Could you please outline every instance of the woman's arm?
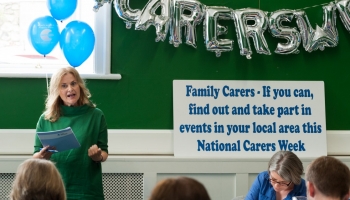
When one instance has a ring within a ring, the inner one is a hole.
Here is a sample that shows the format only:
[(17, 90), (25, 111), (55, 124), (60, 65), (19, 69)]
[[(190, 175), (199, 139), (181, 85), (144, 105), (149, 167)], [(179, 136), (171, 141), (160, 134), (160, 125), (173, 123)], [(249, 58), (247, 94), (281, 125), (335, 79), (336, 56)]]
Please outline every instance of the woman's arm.
[(101, 154), (103, 158), (101, 162), (102, 162), (106, 161), (108, 157), (108, 153), (104, 151), (103, 150)]
[(247, 194), (245, 198), (245, 200), (258, 200), (259, 198), (259, 194), (262, 186), (262, 182), (264, 179), (263, 173), (260, 173), (256, 178)]
[(45, 146), (47, 147), (42, 148), (40, 151), (33, 154), (33, 158), (46, 159), (50, 159), (50, 158), (52, 154), (51, 152), (47, 151), (49, 148), (49, 146)]
[(108, 157), (108, 153), (102, 150), (95, 144), (91, 146), (88, 150), (88, 155), (93, 161), (98, 162), (102, 162), (106, 161)]

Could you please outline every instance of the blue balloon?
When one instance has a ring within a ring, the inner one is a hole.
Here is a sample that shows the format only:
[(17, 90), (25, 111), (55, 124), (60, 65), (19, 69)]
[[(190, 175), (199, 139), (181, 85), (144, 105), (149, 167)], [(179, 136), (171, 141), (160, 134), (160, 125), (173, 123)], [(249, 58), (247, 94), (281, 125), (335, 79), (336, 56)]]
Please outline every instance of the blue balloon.
[(70, 21), (61, 33), (60, 40), (60, 46), (66, 59), (72, 67), (77, 67), (81, 65), (91, 54), (94, 48), (95, 42), (95, 38), (94, 33), (91, 27), (87, 23), (79, 21)]
[(47, 6), (52, 16), (53, 17), (57, 20), (59, 20), (61, 21), (68, 18), (69, 17), (73, 14), (77, 7), (77, 0), (47, 0)]
[(28, 37), (30, 42), (36, 51), (41, 54), (45, 56), (46, 55), (52, 51), (58, 42), (60, 37), (59, 29), (58, 25), (56, 21), (53, 17), (49, 16), (44, 16), (46, 17), (40, 17), (36, 19), (30, 24), (28, 32)]

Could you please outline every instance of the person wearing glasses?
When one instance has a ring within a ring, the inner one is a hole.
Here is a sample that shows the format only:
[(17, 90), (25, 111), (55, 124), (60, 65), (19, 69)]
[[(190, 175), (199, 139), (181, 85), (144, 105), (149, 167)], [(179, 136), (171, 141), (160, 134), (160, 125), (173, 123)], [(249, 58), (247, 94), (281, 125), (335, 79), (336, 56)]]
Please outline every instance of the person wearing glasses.
[(84, 82), (75, 68), (71, 67), (66, 67), (60, 69), (52, 75), (50, 82), (49, 91), (46, 101), (45, 110), (38, 120), (36, 128), (36, 132), (44, 132), (60, 130), (70, 126), (81, 146), (78, 148), (55, 153), (48, 150), (54, 147), (45, 146), (44, 148), (37, 135), (36, 136), (34, 146), (34, 158), (44, 159), (48, 159), (54, 162), (64, 181), (67, 195), (67, 199), (104, 200), (102, 177), (102, 169), (101, 162), (107, 161), (108, 153), (108, 144), (107, 125), (103, 112), (95, 106), (90, 99), (91, 95)]
[(347, 166), (339, 160), (333, 157), (326, 156), (322, 156), (314, 160), (308, 167), (306, 171), (307, 189), (308, 187), (307, 194), (308, 199), (313, 200), (348, 200), (350, 191), (350, 172), (348, 166)]
[(271, 158), (268, 164), (268, 171), (261, 172), (257, 177), (253, 183), (250, 189), (245, 198), (245, 200), (292, 200), (292, 196), (306, 196), (306, 187), (305, 180), (300, 177), (303, 173), (303, 166), (301, 160), (293, 152), (287, 151), (279, 151), (274, 154)]

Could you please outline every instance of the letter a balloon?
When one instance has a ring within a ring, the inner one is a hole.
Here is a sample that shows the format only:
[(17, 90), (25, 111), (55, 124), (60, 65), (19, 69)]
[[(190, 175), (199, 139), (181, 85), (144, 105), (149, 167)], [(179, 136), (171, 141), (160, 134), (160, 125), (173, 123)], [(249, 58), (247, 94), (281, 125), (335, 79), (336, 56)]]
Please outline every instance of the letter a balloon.
[(60, 46), (66, 59), (71, 66), (76, 67), (80, 66), (91, 54), (94, 48), (95, 38), (94, 33), (92, 29), (87, 23), (79, 21), (70, 21), (61, 33), (60, 40)]
[(28, 32), (28, 37), (30, 42), (36, 51), (44, 56), (51, 52), (59, 41), (60, 35), (58, 25), (56, 21), (53, 17), (49, 16), (44, 16), (46, 17), (40, 17), (36, 19), (30, 24)]

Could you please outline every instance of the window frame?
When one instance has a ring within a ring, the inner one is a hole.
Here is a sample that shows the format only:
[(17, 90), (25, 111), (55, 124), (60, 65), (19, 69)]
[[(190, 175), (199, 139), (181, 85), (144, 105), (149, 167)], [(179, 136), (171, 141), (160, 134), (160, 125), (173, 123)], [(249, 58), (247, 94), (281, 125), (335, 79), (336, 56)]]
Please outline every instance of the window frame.
[[(83, 79), (104, 79), (121, 80), (121, 74), (111, 74), (111, 9), (111, 3), (106, 3), (96, 12), (95, 19), (95, 27), (94, 33), (95, 35), (94, 63), (94, 74), (79, 73)], [(22, 73), (17, 71), (13, 71), (6, 69), (6, 71), (0, 69), (0, 78), (47, 78), (52, 76), (52, 73), (40, 73), (36, 72), (28, 73)]]

